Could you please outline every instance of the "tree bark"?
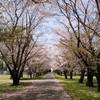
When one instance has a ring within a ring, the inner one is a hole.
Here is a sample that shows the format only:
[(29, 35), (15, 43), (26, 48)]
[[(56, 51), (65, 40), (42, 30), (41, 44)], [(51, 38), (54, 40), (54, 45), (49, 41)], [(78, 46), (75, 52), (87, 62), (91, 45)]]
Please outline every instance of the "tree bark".
[(32, 73), (30, 71), (29, 76), (30, 74), (30, 79), (32, 79)]
[(62, 76), (62, 70), (60, 75)]
[(79, 83), (83, 83), (84, 79), (85, 70), (83, 70), (85, 69), (81, 70), (81, 75), (80, 76)]
[(67, 79), (67, 71), (65, 69), (64, 72), (65, 79)]
[(70, 73), (70, 79), (72, 79), (73, 75), (73, 70), (71, 70)]
[(11, 85), (15, 86), (19, 85), (19, 80), (16, 76), (16, 78), (12, 78), (13, 80), (13, 84)]
[(93, 82), (93, 75), (88, 75), (87, 78), (86, 86), (90, 87), (94, 87)]
[(32, 78), (32, 71), (30, 67), (29, 68), (29, 74), (31, 80)]
[(92, 70), (89, 68), (87, 68), (87, 79), (86, 86), (90, 87), (94, 87), (93, 82), (93, 78), (94, 74), (93, 76), (93, 70)]
[(99, 51), (97, 58), (98, 59), (97, 64), (97, 73), (96, 77), (98, 86), (98, 88), (97, 92), (100, 92), (100, 53)]
[(13, 82), (13, 84), (11, 85), (15, 86), (19, 85), (20, 76), (19, 78), (18, 74), (18, 70), (12, 70), (11, 75)]
[(97, 92), (100, 92), (100, 76), (96, 76), (98, 87)]

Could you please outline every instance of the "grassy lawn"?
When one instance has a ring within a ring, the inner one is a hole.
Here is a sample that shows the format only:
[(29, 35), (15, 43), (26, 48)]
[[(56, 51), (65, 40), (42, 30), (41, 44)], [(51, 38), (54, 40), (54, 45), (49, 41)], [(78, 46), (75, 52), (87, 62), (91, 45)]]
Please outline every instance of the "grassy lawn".
[(0, 75), (0, 80), (10, 80), (10, 75)]
[(79, 76), (74, 76), (72, 80), (70, 79), (65, 79), (64, 76), (60, 76), (56, 74), (55, 75), (55, 76), (60, 82), (66, 92), (71, 96), (72, 100), (100, 100), (100, 93), (95, 92), (97, 91), (97, 86), (95, 77), (94, 79), (94, 86), (95, 84), (94, 88), (90, 88), (85, 86), (86, 80), (86, 76), (83, 84), (82, 82), (81, 85), (79, 82), (78, 84)]
[[(6, 96), (7, 95), (3, 93), (12, 93), (18, 90), (22, 90), (21, 89), (32, 84), (31, 82), (21, 82), (19, 86), (11, 86), (11, 83), (7, 82), (0, 82), (0, 100), (4, 100), (4, 99)], [(3, 94), (4, 94), (4, 95), (3, 96)]]
[(31, 78), (27, 75), (24, 75), (22, 79), (20, 80), (31, 80), (42, 79), (45, 75), (45, 74), (40, 76), (36, 76), (35, 78), (29, 79)]
[(11, 83), (7, 82), (0, 82), (0, 94), (5, 93), (10, 93), (17, 90), (22, 89), (22, 88), (31, 84), (31, 82), (20, 82), (20, 85), (16, 86), (11, 86)]
[[(10, 75), (6, 75), (5, 73), (5, 75), (3, 74), (1, 75), (0, 76), (0, 80), (10, 80)], [(23, 79), (29, 79), (28, 75), (23, 75)]]
[[(4, 80), (11, 80), (10, 77), (10, 75), (0, 75), (0, 79), (1, 81)], [(23, 78), (20, 80), (30, 80), (29, 76), (27, 75), (23, 75)], [(46, 75), (42, 75), (40, 76), (39, 76), (31, 80), (38, 79), (44, 78), (42, 77)]]

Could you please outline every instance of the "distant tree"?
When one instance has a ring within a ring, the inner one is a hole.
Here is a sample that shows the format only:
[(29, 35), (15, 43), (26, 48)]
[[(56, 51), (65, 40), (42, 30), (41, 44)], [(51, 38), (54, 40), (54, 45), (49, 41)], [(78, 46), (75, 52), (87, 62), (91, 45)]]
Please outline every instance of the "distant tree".
[(27, 62), (28, 70), (27, 70), (30, 76), (30, 78), (33, 78), (37, 75), (38, 76), (43, 74), (45, 70), (50, 69), (46, 66), (49, 66), (48, 63), (47, 50), (46, 52), (45, 47), (44, 49), (42, 45), (40, 46), (38, 46), (40, 47), (36, 49), (40, 49), (34, 56), (32, 59)]

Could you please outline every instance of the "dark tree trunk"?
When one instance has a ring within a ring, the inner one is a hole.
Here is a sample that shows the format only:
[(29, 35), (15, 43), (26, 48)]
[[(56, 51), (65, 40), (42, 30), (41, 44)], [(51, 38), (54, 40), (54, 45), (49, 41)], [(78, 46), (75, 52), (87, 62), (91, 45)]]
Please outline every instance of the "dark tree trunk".
[(12, 70), (11, 75), (13, 82), (12, 86), (13, 85), (17, 85), (15, 86), (19, 85), (19, 81), (21, 76), (18, 76), (18, 70)]
[(90, 87), (94, 87), (93, 82), (93, 78), (94, 74), (93, 76), (93, 71), (90, 70), (92, 69), (88, 68), (87, 71), (87, 79), (86, 86)]
[(98, 87), (97, 93), (98, 92), (100, 92), (100, 76), (96, 76)]
[(32, 70), (28, 64), (28, 74), (30, 78), (31, 80), (32, 78)]
[(97, 92), (100, 92), (100, 52), (99, 52), (97, 57), (98, 59), (97, 63), (98, 61), (97, 66), (97, 75), (96, 76), (97, 80), (98, 88)]
[(29, 76), (30, 74), (30, 79), (32, 79), (32, 73), (30, 71)]
[(93, 82), (93, 75), (88, 75), (87, 78), (86, 86), (90, 87), (94, 87)]
[(81, 70), (81, 75), (80, 76), (79, 83), (83, 83), (84, 79), (85, 70)]
[(64, 72), (65, 79), (67, 79), (67, 71), (65, 69)]
[(62, 71), (58, 70), (56, 71), (58, 75), (61, 75), (61, 72)]
[(23, 77), (23, 73), (22, 71), (20, 75), (21, 77), (22, 79)]
[(19, 85), (19, 78), (15, 77), (17, 78), (13, 78), (13, 84), (11, 84), (15, 86)]
[(31, 80), (32, 78), (32, 72), (30, 68), (29, 69), (29, 74)]
[(70, 73), (70, 79), (72, 79), (73, 75), (73, 70), (71, 70)]
[(60, 75), (62, 76), (62, 71)]

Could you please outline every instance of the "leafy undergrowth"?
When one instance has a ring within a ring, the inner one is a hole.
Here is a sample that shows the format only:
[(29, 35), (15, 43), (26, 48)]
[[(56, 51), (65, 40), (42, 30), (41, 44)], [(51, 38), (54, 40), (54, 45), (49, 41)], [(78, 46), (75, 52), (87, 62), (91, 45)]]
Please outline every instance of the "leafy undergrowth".
[(86, 79), (85, 77), (84, 83), (78, 83), (79, 77), (80, 76), (74, 76), (72, 80), (70, 79), (65, 79), (64, 76), (60, 76), (56, 74), (55, 73), (55, 77), (59, 80), (60, 83), (63, 87), (65, 91), (69, 94), (72, 99), (73, 100), (100, 100), (100, 93), (96, 92), (97, 90), (97, 86), (95, 77), (94, 79), (94, 87), (92, 88), (86, 87), (85, 82), (86, 84)]

